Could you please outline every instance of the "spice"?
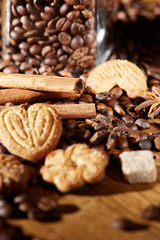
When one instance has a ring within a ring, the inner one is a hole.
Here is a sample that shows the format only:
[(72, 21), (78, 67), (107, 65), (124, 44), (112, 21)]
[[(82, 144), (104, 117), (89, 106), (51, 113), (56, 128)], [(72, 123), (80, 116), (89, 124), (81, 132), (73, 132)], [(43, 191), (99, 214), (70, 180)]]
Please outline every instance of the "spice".
[(152, 92), (145, 92), (140, 94), (139, 96), (143, 98), (144, 99), (146, 100), (135, 108), (135, 110), (138, 112), (142, 110), (148, 108), (146, 107), (150, 107), (148, 114), (148, 117), (151, 118), (156, 118), (160, 112), (160, 92), (158, 88), (154, 86), (152, 88)]

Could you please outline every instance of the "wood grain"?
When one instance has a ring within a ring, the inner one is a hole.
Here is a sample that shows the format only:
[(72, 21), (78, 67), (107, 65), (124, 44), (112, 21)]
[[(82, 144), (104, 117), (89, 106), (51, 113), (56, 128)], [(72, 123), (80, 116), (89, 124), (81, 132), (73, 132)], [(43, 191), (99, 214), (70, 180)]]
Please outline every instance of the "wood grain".
[[(46, 240), (75, 240), (79, 239), (88, 240), (129, 240), (158, 240), (160, 233), (160, 222), (156, 221), (149, 221), (140, 219), (140, 212), (146, 207), (151, 204), (158, 204), (160, 201), (160, 167), (157, 167), (158, 171), (158, 179), (156, 183), (150, 184), (136, 184), (132, 185), (123, 181), (119, 165), (116, 160), (111, 159), (111, 163), (107, 169), (104, 181), (98, 184), (90, 186), (87, 186), (73, 193), (62, 195), (59, 200), (59, 203), (63, 208), (65, 205), (68, 212), (64, 212), (60, 221), (43, 223), (29, 220), (10, 220), (11, 223), (16, 226), (21, 226), (25, 233), (31, 235), (43, 238)], [(148, 224), (148, 229), (129, 232), (115, 229), (112, 227), (112, 221), (120, 217), (125, 217), (138, 223)], [(153, 125), (149, 131), (159, 130), (159, 126)]]

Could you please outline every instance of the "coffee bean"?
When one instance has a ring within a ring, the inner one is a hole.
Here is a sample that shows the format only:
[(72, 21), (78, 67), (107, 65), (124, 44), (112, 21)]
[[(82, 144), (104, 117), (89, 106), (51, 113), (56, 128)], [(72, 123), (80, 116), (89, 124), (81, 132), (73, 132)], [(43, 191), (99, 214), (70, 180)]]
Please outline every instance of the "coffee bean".
[(160, 151), (160, 135), (159, 135), (155, 137), (154, 142), (155, 146), (158, 151)]
[(23, 26), (23, 29), (28, 30), (34, 29), (35, 27), (33, 22), (29, 20), (30, 19), (26, 16), (22, 16), (20, 19), (21, 22)]
[(113, 221), (113, 227), (117, 229), (122, 230), (132, 231), (140, 229), (144, 229), (148, 227), (147, 225), (136, 223), (125, 218), (120, 218)]
[(37, 66), (38, 68), (39, 64), (39, 60), (38, 60), (35, 58), (29, 58), (29, 62), (31, 65), (36, 67)]
[(78, 35), (74, 37), (71, 41), (71, 46), (73, 50), (78, 49), (76, 48), (81, 48), (84, 44), (83, 38), (80, 36)]
[(45, 212), (46, 212), (54, 210), (57, 206), (57, 204), (55, 200), (47, 197), (41, 197), (38, 202), (37, 204), (38, 208)]
[(36, 21), (35, 23), (35, 27), (42, 30), (43, 29), (47, 26), (47, 21), (43, 20), (41, 21)]
[(7, 153), (7, 149), (1, 144), (0, 145), (0, 153)]
[(19, 18), (15, 18), (11, 21), (13, 22), (11, 23), (13, 27), (21, 25), (19, 24), (21, 23)]
[(22, 16), (27, 15), (27, 11), (25, 7), (22, 5), (18, 5), (16, 8), (16, 9), (20, 16), (21, 15)]
[(51, 6), (45, 6), (44, 11), (53, 15), (55, 15), (56, 12), (56, 8), (55, 8)]
[(79, 23), (75, 22), (74, 21), (71, 25), (71, 26), (70, 30), (73, 35), (80, 34), (82, 34), (85, 30), (85, 26)]
[(145, 150), (150, 150), (152, 148), (152, 144), (150, 140), (148, 139), (142, 139), (144, 140), (140, 140), (138, 144), (140, 148), (140, 149)]
[(33, 29), (35, 30), (27, 31), (28, 32), (24, 33), (24, 37), (26, 38), (37, 37), (35, 36), (39, 35), (39, 31), (37, 29)]
[(71, 36), (69, 34), (65, 32), (61, 32), (58, 36), (59, 42), (63, 45), (69, 45), (71, 42)]
[(85, 43), (88, 47), (91, 47), (95, 40), (95, 36), (94, 33), (87, 33), (89, 34), (85, 34), (83, 38)]
[(69, 30), (71, 23), (71, 22), (64, 17), (62, 18), (61, 18), (57, 21), (56, 25), (56, 29), (59, 31), (67, 31), (68, 28)]
[(31, 68), (33, 66), (28, 62), (23, 62), (19, 65), (21, 66), (19, 67), (22, 72), (23, 72)]
[(29, 50), (30, 54), (34, 55), (39, 54), (40, 54), (41, 50), (41, 46), (40, 46), (37, 44), (33, 44), (31, 48)]
[(24, 212), (28, 212), (31, 208), (32, 210), (33, 205), (31, 201), (25, 200), (27, 201), (24, 201), (20, 203), (19, 203), (18, 207), (20, 211)]
[(14, 66), (7, 66), (9, 67), (5, 67), (3, 70), (4, 73), (8, 73), (9, 74), (14, 73), (18, 73), (19, 71), (18, 67)]
[(43, 10), (45, 6), (45, 2), (41, 0), (33, 0), (33, 3), (35, 7), (36, 7), (38, 11), (43, 11)]
[(116, 146), (117, 148), (122, 150), (128, 148), (128, 142), (124, 136), (117, 136), (116, 139)]
[(141, 218), (151, 220), (159, 220), (160, 218), (160, 208), (158, 204), (158, 206), (152, 205), (151, 205), (147, 207), (141, 212)]
[(73, 52), (72, 48), (68, 47), (70, 46), (63, 45), (62, 48), (65, 52), (71, 55)]
[(94, 62), (94, 57), (92, 56), (85, 56), (80, 59), (79, 58), (77, 62), (77, 66), (78, 66), (83, 69), (89, 68), (89, 67), (93, 66)]
[(149, 137), (148, 133), (147, 133), (143, 131), (138, 131), (139, 137), (140, 135), (140, 140), (148, 139)]
[(6, 200), (2, 199), (0, 199), (0, 217), (2, 218), (6, 218), (13, 217), (15, 210), (14, 206)]
[(118, 114), (122, 116), (125, 116), (126, 114), (122, 107), (118, 104), (114, 106), (114, 111)]
[(52, 68), (49, 66), (46, 65), (42, 66), (40, 69), (39, 67), (39, 72), (40, 74), (44, 74), (45, 72), (52, 73)]
[(123, 90), (119, 87), (115, 87), (110, 91), (114, 98), (115, 99), (119, 99), (122, 95), (123, 94)]
[(24, 40), (23, 34), (22, 34), (19, 32), (15, 31), (11, 31), (11, 38), (16, 41), (19, 42)]
[(44, 20), (48, 21), (52, 19), (52, 14), (47, 12), (41, 12), (40, 15), (40, 17)]
[(150, 124), (146, 119), (140, 118), (136, 120), (135, 123), (140, 129), (149, 129), (150, 128)]
[[(13, 61), (14, 65), (18, 66), (20, 72), (29, 74), (37, 72), (41, 74), (59, 74), (63, 76), (77, 77), (81, 74), (86, 73), (94, 66), (96, 55), (96, 42), (95, 27), (91, 29), (86, 27), (86, 21), (90, 22), (90, 17), (95, 24), (95, 17), (92, 11), (91, 2), (82, 0), (80, 4), (78, 0), (68, 0), (64, 3), (55, 1), (50, 3), (48, 1), (34, 0), (26, 0), (26, 2), (13, 0), (11, 3), (11, 24), (10, 22), (11, 29), (9, 36), (10, 45), (14, 48), (14, 52), (7, 52), (10, 47), (6, 46), (7, 51), (2, 55), (5, 59)], [(47, 71), (41, 70), (43, 64), (47, 66)], [(64, 53), (59, 54), (58, 49), (63, 49)], [(30, 64), (35, 67), (30, 69), (28, 68)], [(41, 71), (39, 72), (35, 68), (36, 66)], [(34, 61), (31, 55), (34, 55)], [(52, 70), (49, 68), (53, 65)], [(81, 34), (85, 32), (85, 34)], [(25, 63), (29, 62), (29, 64)]]
[(122, 119), (126, 124), (133, 123), (134, 122), (134, 118), (128, 115), (124, 115), (122, 118)]
[(65, 3), (60, 7), (59, 11), (61, 15), (65, 15), (69, 12), (70, 8), (70, 5), (66, 3)]
[(132, 123), (125, 124), (128, 125), (126, 126), (132, 129), (134, 131), (138, 131), (138, 128), (136, 124)]
[(78, 1), (76, 0), (63, 0), (70, 5), (77, 5)]
[(113, 109), (110, 107), (105, 107), (107, 108), (103, 108), (101, 111), (101, 114), (107, 116), (113, 116), (114, 114)]
[(81, 11), (72, 11), (70, 12), (66, 15), (67, 19), (71, 21), (71, 22), (75, 21), (79, 18), (80, 18), (81, 13), (79, 12)]

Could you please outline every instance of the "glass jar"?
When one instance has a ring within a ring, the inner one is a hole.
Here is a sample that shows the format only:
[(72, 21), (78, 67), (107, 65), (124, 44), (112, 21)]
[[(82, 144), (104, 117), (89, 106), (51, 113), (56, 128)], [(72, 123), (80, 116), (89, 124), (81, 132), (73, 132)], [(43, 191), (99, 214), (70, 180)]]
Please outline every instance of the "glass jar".
[(15, 66), (13, 71), (24, 73), (33, 74), (54, 74), (62, 76), (69, 76), (78, 77), (82, 74), (86, 73), (98, 63), (102, 62), (108, 58), (111, 45), (110, 44), (106, 47), (107, 30), (106, 26), (107, 0), (104, 1), (88, 0), (9, 0), (3, 0), (2, 15), (2, 55), (3, 59), (8, 61)]

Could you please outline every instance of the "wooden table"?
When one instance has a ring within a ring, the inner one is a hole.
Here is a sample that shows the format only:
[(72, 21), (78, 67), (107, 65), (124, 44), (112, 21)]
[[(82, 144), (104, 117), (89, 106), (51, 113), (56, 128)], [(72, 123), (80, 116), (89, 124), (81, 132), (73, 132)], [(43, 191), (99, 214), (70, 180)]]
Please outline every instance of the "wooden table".
[[(156, 183), (150, 184), (138, 184), (132, 185), (124, 182), (121, 175), (120, 167), (117, 162), (113, 163), (107, 168), (106, 177), (103, 182), (95, 185), (85, 187), (72, 194), (60, 195), (59, 204), (66, 207), (67, 211), (63, 215), (61, 220), (53, 222), (39, 222), (31, 220), (12, 220), (11, 223), (17, 226), (21, 226), (25, 233), (35, 236), (44, 238), (46, 240), (101, 240), (142, 240), (150, 240), (154, 239), (156, 240), (160, 239), (160, 222), (151, 220), (149, 221), (140, 219), (140, 212), (149, 205), (154, 204), (160, 204), (160, 168), (158, 165), (158, 179)], [(130, 232), (114, 229), (112, 225), (112, 221), (120, 217), (125, 217), (138, 223), (149, 225), (147, 229), (139, 230)], [(159, 129), (158, 125), (153, 128)]]

